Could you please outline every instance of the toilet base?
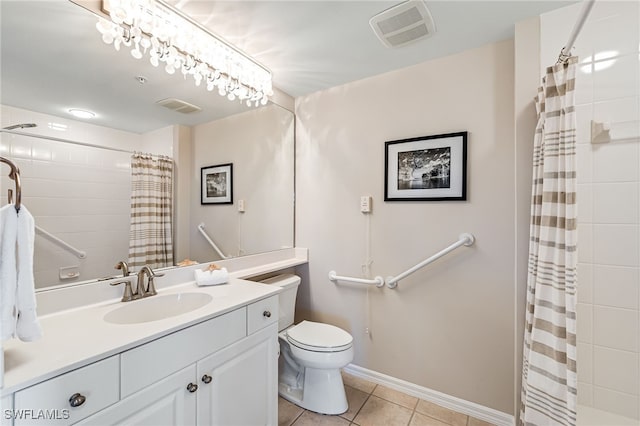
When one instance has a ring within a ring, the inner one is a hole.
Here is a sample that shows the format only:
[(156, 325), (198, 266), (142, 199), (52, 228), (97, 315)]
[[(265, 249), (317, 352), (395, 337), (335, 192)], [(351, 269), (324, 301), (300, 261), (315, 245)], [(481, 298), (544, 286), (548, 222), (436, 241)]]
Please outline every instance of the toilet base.
[(304, 373), (303, 388), (296, 388), (286, 384), (284, 380), (280, 380), (279, 387), (279, 394), (285, 399), (305, 409), (322, 414), (336, 415), (345, 413), (348, 409), (348, 405), (342, 377), (339, 369), (318, 369), (306, 367)]

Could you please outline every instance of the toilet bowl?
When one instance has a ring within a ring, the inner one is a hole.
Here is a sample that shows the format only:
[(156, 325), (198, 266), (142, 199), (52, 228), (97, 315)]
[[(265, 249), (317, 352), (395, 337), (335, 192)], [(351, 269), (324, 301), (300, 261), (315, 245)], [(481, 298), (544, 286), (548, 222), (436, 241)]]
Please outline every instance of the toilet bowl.
[(280, 347), (279, 368), (279, 392), (280, 396), (305, 409), (324, 414), (341, 414), (349, 410), (340, 370), (352, 361), (354, 356), (352, 335), (333, 325), (309, 321), (304, 321), (292, 326), (297, 290), (301, 280), (298, 276), (287, 274), (274, 277), (261, 282), (268, 284), (281, 286), (283, 290), (279, 295), (279, 343)]

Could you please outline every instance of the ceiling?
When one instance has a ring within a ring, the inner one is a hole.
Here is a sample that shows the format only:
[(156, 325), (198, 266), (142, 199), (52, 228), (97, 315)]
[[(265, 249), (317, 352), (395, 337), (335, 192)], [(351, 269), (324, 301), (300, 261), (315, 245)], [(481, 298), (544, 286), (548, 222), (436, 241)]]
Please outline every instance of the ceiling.
[[(515, 22), (570, 4), (576, 1), (425, 1), (435, 21), (436, 33), (431, 37), (397, 49), (386, 48), (375, 36), (368, 23), (370, 17), (402, 1), (307, 1), (237, 1), (168, 0), (174, 5), (271, 69), (275, 87), (294, 97), (300, 96), (512, 37)], [(96, 16), (67, 0), (0, 0), (1, 85), (0, 103), (68, 118), (68, 108), (86, 108), (97, 113), (92, 123), (138, 133), (143, 133), (174, 124), (194, 125), (243, 111), (247, 108), (238, 102), (231, 102), (179, 75), (168, 75), (160, 68), (153, 68), (146, 59), (136, 60), (127, 53), (104, 44), (95, 28)], [(175, 97), (201, 107), (203, 111), (186, 115), (158, 106), (155, 101)], [(147, 78), (147, 83), (141, 84), (134, 78), (141, 75)], [(558, 40), (558, 51), (564, 41)]]

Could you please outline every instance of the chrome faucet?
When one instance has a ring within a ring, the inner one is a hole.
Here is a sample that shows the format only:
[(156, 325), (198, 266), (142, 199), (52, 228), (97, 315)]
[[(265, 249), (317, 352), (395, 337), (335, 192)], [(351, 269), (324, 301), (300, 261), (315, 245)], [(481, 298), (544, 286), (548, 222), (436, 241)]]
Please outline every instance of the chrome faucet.
[[(123, 302), (127, 302), (135, 299), (132, 290), (131, 284), (131, 280), (123, 280), (121, 281), (110, 283), (111, 287), (112, 286), (123, 284), (125, 285), (125, 289), (121, 301)], [(123, 278), (127, 278), (129, 275), (128, 265), (125, 261), (121, 261), (115, 265), (115, 269), (121, 269), (123, 272)]]
[[(125, 284), (125, 290), (122, 298), (122, 302), (126, 302), (143, 298), (156, 295), (157, 293), (154, 283), (154, 278), (164, 276), (164, 274), (156, 274), (149, 265), (143, 265), (137, 274), (137, 286), (135, 291), (132, 291), (132, 280), (125, 280), (111, 283), (110, 285), (114, 286), (122, 284)], [(115, 267), (117, 269), (122, 269), (125, 278), (130, 276), (127, 263), (121, 260)], [(146, 274), (148, 278), (146, 289), (145, 288), (145, 281), (144, 277)]]
[(130, 276), (129, 275), (129, 271), (127, 262), (123, 261), (119, 261), (118, 264), (115, 265), (115, 269), (122, 270), (123, 276), (124, 277)]
[[(155, 288), (153, 278), (164, 276), (164, 274), (156, 274), (149, 265), (144, 265), (140, 270), (137, 275), (137, 286), (136, 291), (132, 296), (137, 299), (156, 295), (157, 293)], [(148, 278), (148, 282), (146, 290), (144, 284), (144, 279), (145, 273)]]

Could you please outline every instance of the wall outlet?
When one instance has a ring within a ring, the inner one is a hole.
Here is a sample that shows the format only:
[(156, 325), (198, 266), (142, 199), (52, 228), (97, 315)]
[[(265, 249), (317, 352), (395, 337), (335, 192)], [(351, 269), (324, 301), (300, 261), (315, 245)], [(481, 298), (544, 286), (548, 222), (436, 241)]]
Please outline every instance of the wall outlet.
[(372, 209), (372, 197), (370, 196), (361, 196), (360, 203), (360, 211), (363, 213), (370, 213)]
[(241, 200), (243, 199), (239, 200), (238, 201), (238, 212), (243, 213), (245, 212), (245, 200)]

